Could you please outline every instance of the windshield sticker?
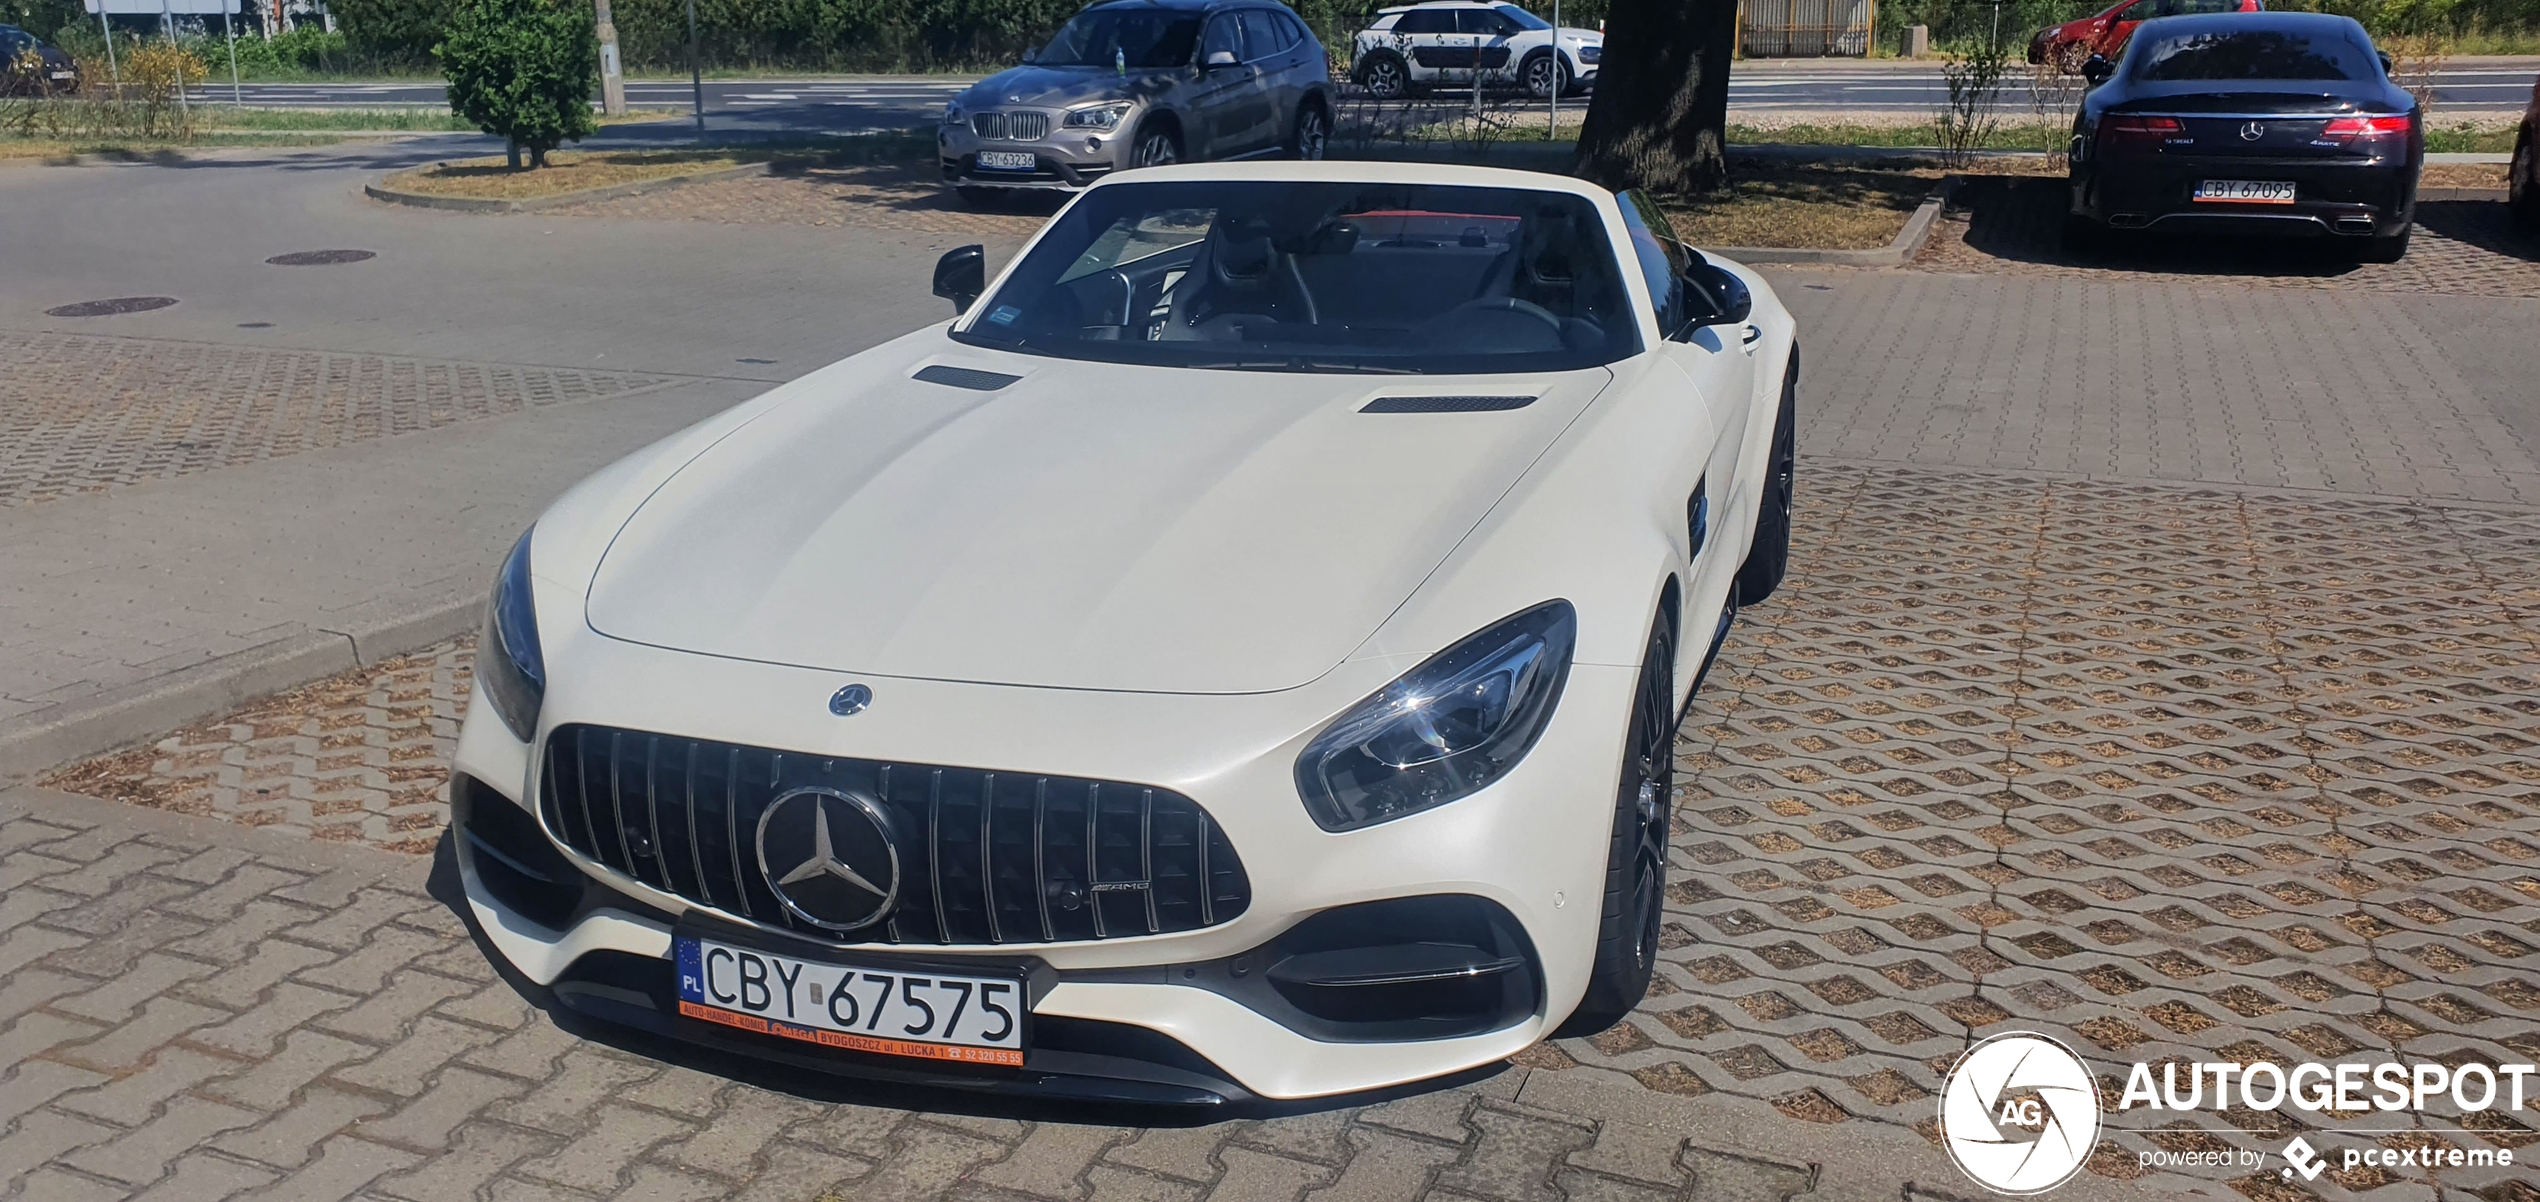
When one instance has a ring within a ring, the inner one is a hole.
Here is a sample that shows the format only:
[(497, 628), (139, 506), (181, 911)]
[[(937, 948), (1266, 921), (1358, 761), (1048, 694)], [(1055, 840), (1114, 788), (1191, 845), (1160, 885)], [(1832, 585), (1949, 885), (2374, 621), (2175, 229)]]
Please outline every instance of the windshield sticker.
[(1000, 305), (988, 315), (988, 320), (993, 323), (1002, 325), (1011, 324), (1021, 315), (1021, 311), (1018, 307), (1011, 305)]

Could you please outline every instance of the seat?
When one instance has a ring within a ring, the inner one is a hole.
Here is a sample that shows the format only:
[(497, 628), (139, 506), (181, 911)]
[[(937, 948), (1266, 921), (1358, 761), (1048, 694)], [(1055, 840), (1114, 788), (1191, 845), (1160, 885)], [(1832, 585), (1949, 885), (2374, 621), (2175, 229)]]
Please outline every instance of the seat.
[(1313, 296), (1299, 272), (1293, 255), (1278, 250), (1266, 232), (1231, 233), (1222, 225), (1212, 227), (1184, 280), (1177, 284), (1160, 339), (1207, 341), (1244, 340), (1246, 326), (1278, 324), (1319, 324), (1319, 312)]

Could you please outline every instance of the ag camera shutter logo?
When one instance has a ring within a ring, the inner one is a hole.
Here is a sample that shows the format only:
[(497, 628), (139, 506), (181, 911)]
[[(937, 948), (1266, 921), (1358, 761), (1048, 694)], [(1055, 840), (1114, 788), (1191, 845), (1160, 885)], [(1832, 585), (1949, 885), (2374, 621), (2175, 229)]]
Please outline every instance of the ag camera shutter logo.
[(2100, 1132), (2099, 1102), (2093, 1076), (2079, 1056), (2062, 1043), (2040, 1034), (2017, 1032), (1993, 1036), (1971, 1047), (1952, 1068), (1942, 1090), (1939, 1118), (1943, 1142), (1958, 1168), (1976, 1183), (1996, 1192), (2014, 1195), (2038, 1194), (2062, 1185), (2079, 1170), (2095, 1146)]

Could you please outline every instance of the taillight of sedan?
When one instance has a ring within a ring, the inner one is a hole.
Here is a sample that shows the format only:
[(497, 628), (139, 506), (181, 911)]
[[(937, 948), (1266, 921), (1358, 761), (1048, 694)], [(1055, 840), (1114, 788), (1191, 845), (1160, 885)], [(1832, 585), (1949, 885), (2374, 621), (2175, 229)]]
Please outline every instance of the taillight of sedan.
[(2120, 115), (2105, 117), (2100, 128), (2100, 146), (2102, 154), (2155, 153), (2166, 140), (2183, 136), (2184, 126), (2180, 119), (2167, 116)]
[(2387, 115), (2339, 117), (2329, 120), (2322, 130), (2319, 142), (2348, 144), (2396, 139), (2403, 140), (2410, 134), (2412, 127), (2411, 115)]

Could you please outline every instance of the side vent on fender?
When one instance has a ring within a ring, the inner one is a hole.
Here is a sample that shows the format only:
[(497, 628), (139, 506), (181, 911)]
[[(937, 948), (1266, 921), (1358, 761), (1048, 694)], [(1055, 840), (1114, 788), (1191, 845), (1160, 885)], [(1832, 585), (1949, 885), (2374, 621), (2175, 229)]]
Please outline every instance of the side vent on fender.
[(1019, 380), (1020, 376), (946, 365), (930, 365), (915, 372), (912, 378), (921, 381), (977, 391), (997, 391)]
[(1536, 396), (1391, 396), (1377, 398), (1361, 409), (1361, 413), (1464, 413), (1502, 411), (1522, 408), (1537, 400)]

